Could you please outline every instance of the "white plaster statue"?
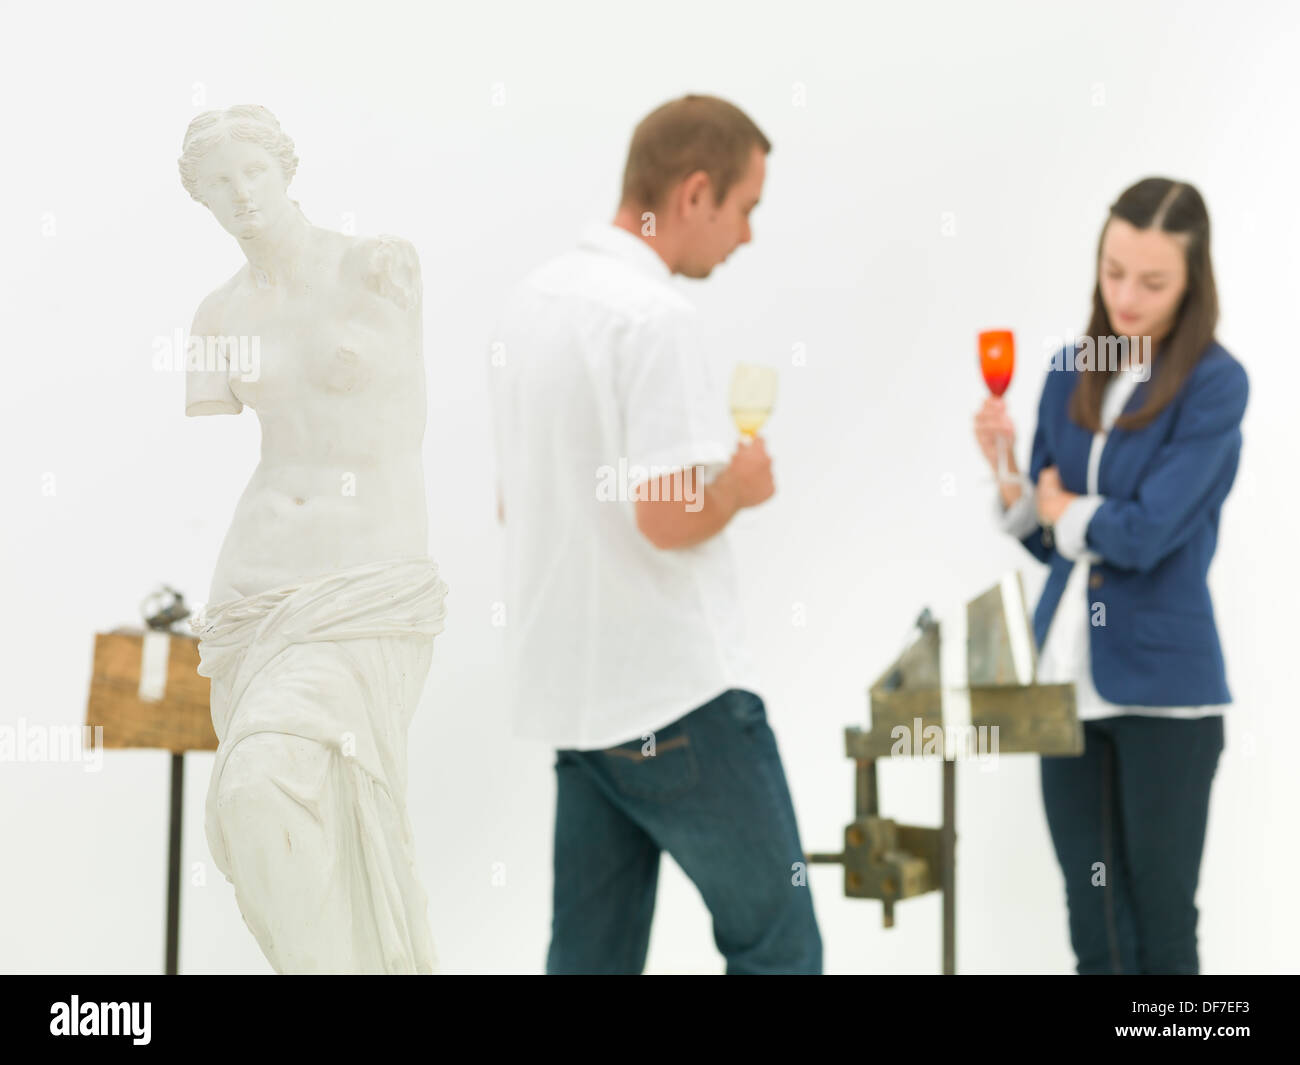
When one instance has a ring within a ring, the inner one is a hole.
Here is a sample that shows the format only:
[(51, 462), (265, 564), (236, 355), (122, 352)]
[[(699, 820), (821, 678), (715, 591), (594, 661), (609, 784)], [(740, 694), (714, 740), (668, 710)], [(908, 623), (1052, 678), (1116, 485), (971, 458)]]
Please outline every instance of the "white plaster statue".
[(190, 623), (200, 639), (201, 674), (210, 677), (212, 721), (220, 743), (207, 796), (205, 831), (216, 864), (233, 884), (243, 918), (277, 972), (430, 973), (436, 964), (406, 807), (406, 737), (431, 661), (433, 639), (443, 628), (445, 586), (428, 554), (422, 448), (426, 411), (419, 263), (413, 246), (395, 237), (353, 237), (311, 225), (286, 191), (298, 164), (292, 142), (265, 107), (242, 106), (202, 114), (188, 126), (179, 163), (183, 185), (237, 241), (248, 262), (199, 306), (190, 335), (225, 338), (229, 345), (191, 343), (186, 370), (186, 415), (239, 414), (245, 404), (256, 411), (262, 430), (261, 456), (220, 551), (206, 608)]

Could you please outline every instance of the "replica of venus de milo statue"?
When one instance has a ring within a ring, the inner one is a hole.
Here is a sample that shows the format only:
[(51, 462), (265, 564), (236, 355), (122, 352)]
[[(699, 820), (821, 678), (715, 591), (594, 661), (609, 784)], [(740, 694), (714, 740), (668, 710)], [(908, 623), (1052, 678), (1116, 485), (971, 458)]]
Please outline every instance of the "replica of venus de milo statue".
[(199, 639), (200, 673), (211, 679), (211, 717), (219, 743), (206, 801), (205, 832), (217, 866), (233, 884), (242, 916), (274, 968), (281, 973), (432, 973), (437, 966), (406, 808), (406, 734), (430, 665), (434, 636), (443, 629), (445, 587), (428, 552), (422, 448), (426, 411), (419, 262), (411, 244), (393, 237), (357, 238), (311, 225), (286, 191), (298, 165), (293, 143), (265, 107), (239, 106), (198, 116), (187, 129), (179, 165), (183, 185), (237, 241), (248, 262), (198, 306), (191, 337), (221, 337), (229, 357), (242, 337), (259, 358), (218, 365), (192, 339), (186, 367), (186, 415), (239, 414), (245, 404), (256, 410), (262, 429), (261, 455), (220, 551), (208, 603), (191, 624)]

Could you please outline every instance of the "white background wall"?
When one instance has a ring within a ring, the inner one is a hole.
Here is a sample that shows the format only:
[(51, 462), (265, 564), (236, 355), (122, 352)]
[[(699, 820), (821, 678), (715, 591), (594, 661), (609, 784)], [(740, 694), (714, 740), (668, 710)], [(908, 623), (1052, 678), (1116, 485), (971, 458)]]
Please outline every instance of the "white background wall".
[[(410, 737), (411, 809), (438, 952), (446, 972), (541, 972), (549, 933), (554, 778), (550, 751), (509, 738), (492, 604), (501, 597), (486, 390), (487, 329), (505, 287), (572, 242), (583, 222), (612, 218), (630, 131), (654, 105), (689, 90), (719, 94), (743, 106), (775, 143), (753, 243), (705, 283), (682, 282), (708, 318), (720, 373), (742, 358), (782, 367), (779, 404), (767, 432), (779, 493), (736, 526), (750, 630), (808, 849), (837, 850), (853, 805), (842, 727), (864, 720), (865, 687), (895, 655), (919, 609), (970, 597), (1019, 566), (1036, 598), (1043, 568), (989, 523), (990, 491), (969, 423), (984, 394), (973, 351), (977, 329), (1010, 325), (1022, 352), (1010, 394), (1025, 462), (1049, 338), (1084, 328), (1104, 210), (1127, 184), (1154, 173), (1194, 181), (1211, 206), (1223, 343), (1247, 366), (1252, 386), (1240, 476), (1224, 511), (1212, 583), (1235, 702), (1214, 792), (1199, 898), (1203, 972), (1294, 971), (1300, 924), (1294, 904), (1294, 637), (1296, 501), (1290, 469), (1299, 374), (1287, 323), (1297, 290), (1297, 14), (1285, 3), (697, 4), (280, 4), (215, 5), (5, 5), (10, 58), (0, 69), (5, 135), (0, 301), (6, 350), (0, 400), (3, 722), (83, 721), (94, 632), (138, 621), (136, 603), (164, 579), (202, 601), (225, 529), (258, 455), (256, 417), (184, 419), (182, 377), (151, 370), (152, 338), (188, 327), (197, 302), (242, 263), (236, 245), (182, 189), (175, 166), (186, 124), (199, 111), (246, 101), (270, 106), (295, 140), (302, 164), (291, 191), (317, 225), (407, 236), (423, 257), (430, 420), (425, 449), (433, 552), (450, 587), (448, 621)], [(98, 775), (71, 764), (0, 765), (0, 968), (19, 971), (150, 972), (162, 967), (168, 760), (163, 752), (108, 751)], [(1035, 756), (1014, 756), (990, 773), (959, 769), (958, 969), (971, 973), (1070, 971), (1063, 883), (1045, 830)], [(878, 903), (844, 899), (839, 868), (814, 867), (811, 880), (830, 972), (936, 972), (939, 962), (939, 895), (904, 902), (887, 933)], [(182, 971), (269, 972), (204, 844), (201, 808), (212, 755), (187, 758), (185, 870), (183, 897)], [(648, 969), (720, 972), (708, 914), (691, 882), (666, 858)], [(917, 763), (882, 767), (882, 812), (907, 823), (939, 823), (939, 766)]]

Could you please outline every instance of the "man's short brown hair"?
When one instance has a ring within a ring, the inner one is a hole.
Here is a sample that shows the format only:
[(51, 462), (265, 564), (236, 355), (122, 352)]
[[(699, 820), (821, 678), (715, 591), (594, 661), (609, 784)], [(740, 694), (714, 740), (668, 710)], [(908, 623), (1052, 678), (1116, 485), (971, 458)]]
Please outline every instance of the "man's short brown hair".
[(767, 154), (772, 149), (769, 140), (746, 114), (727, 101), (712, 96), (691, 94), (661, 105), (640, 122), (633, 134), (623, 178), (622, 203), (639, 207), (658, 208), (673, 185), (695, 171), (707, 172), (714, 192), (715, 204), (721, 204), (732, 186), (744, 176), (754, 145)]

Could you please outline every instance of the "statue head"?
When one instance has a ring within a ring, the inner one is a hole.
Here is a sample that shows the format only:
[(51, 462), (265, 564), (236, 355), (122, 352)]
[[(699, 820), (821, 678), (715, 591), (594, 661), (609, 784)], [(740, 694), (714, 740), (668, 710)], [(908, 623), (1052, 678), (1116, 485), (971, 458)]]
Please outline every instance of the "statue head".
[(223, 228), (238, 238), (253, 238), (278, 229), (286, 218), (301, 212), (296, 202), (290, 199), (286, 190), (296, 171), (298, 161), (292, 140), (283, 132), (273, 113), (259, 105), (236, 105), (223, 110), (208, 111), (193, 119), (185, 134), (182, 154), (178, 161), (182, 183), (191, 197), (209, 208)]

